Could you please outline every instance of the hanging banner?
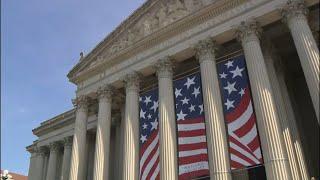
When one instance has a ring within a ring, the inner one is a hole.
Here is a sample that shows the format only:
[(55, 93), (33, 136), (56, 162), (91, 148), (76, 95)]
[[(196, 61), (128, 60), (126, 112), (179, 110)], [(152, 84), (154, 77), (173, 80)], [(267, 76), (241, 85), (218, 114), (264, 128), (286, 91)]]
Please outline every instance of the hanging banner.
[(240, 169), (263, 164), (260, 142), (257, 129), (256, 118), (254, 111), (250, 88), (248, 76), (246, 68), (245, 59), (243, 55), (239, 56), (217, 64), (217, 69), (219, 77), (220, 89), (221, 89), (224, 118), (227, 126), (231, 167), (233, 169)]
[(205, 176), (209, 176), (209, 170), (207, 150), (206, 134), (204, 116), (203, 103), (201, 85), (200, 73), (196, 73), (180, 79), (174, 81), (176, 113), (177, 126), (178, 132), (178, 153), (179, 175), (179, 180), (192, 179)]
[(160, 179), (160, 173), (159, 175), (160, 169), (159, 158), (159, 141), (158, 118), (159, 114), (158, 109), (158, 89), (154, 89), (147, 92), (143, 93), (139, 96), (140, 114), (140, 138), (139, 136), (140, 142), (140, 180)]

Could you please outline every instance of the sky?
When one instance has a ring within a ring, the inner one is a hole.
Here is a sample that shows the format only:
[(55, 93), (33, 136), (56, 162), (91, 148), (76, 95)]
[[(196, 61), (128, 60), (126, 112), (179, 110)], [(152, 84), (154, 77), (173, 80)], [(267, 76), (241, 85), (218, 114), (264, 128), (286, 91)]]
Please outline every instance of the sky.
[(32, 133), (32, 129), (40, 125), (40, 123), (72, 108), (71, 99), (75, 97), (76, 86), (67, 80), (66, 75), (78, 61), (81, 50), (86, 54), (127, 17), (145, 1), (143, 0), (24, 0), (2, 0), (1, 9), (1, 169), (6, 169), (10, 171), (27, 175), (28, 171), (30, 154), (26, 151), (25, 147), (31, 144), (36, 138)]

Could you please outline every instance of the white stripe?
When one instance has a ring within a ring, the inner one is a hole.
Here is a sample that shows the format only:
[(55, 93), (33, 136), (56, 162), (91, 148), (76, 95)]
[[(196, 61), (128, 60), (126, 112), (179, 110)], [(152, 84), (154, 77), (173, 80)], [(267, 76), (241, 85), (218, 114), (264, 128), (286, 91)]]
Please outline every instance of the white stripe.
[(159, 162), (153, 174), (150, 179), (151, 180), (155, 180), (160, 171), (160, 165)]
[(159, 138), (159, 132), (153, 141), (147, 148), (142, 156), (140, 160), (140, 173), (141, 171), (141, 170), (146, 160), (150, 154), (151, 152), (156, 146), (158, 142)]
[(207, 149), (196, 149), (198, 150), (183, 151), (179, 151), (179, 157), (184, 157), (196, 155), (203, 154), (207, 154)]
[(251, 166), (251, 164), (237, 156), (233, 154), (231, 154), (231, 160), (238, 162), (238, 163), (243, 165), (246, 166)]
[(206, 161), (202, 161), (200, 162), (193, 163), (189, 164), (181, 165), (179, 167), (179, 175), (191, 172), (202, 170), (209, 169), (208, 162)]
[(197, 143), (206, 142), (206, 136), (196, 136), (194, 137), (179, 137), (178, 140), (179, 145), (186, 144), (192, 144)]
[(253, 153), (258, 159), (261, 159), (262, 156), (261, 151), (259, 146)]
[(196, 123), (192, 124), (178, 124), (178, 131), (187, 131), (196, 130), (205, 129), (205, 124), (203, 123)]
[(244, 144), (248, 145), (251, 141), (252, 143), (252, 141), (257, 135), (257, 131), (256, 126), (255, 124), (252, 128), (247, 134), (240, 138), (241, 139), (241, 143)]
[(241, 154), (245, 156), (249, 159), (253, 161), (258, 164), (259, 164), (259, 161), (255, 158), (257, 157), (255, 157), (251, 154), (242, 148), (235, 144), (231, 142), (230, 143), (230, 147), (236, 150), (241, 153)]
[(144, 180), (146, 179), (151, 169), (156, 162), (157, 159), (159, 155), (159, 147), (156, 152), (152, 158), (147, 165), (144, 171), (143, 172), (142, 176), (141, 176), (142, 178), (140, 179)]
[(234, 121), (228, 124), (228, 131), (234, 131), (240, 127), (241, 127), (248, 121), (251, 116), (253, 112), (252, 104), (251, 101), (250, 101), (248, 106), (244, 113), (237, 119)]

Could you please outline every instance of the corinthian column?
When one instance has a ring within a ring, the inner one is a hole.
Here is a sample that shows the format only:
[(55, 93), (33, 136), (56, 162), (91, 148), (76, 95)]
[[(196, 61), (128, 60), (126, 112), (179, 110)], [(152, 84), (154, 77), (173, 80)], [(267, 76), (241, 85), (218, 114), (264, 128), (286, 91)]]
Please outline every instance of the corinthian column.
[(66, 137), (66, 139), (65, 137), (63, 141), (64, 149), (63, 158), (62, 167), (61, 180), (68, 180), (70, 169), (70, 164), (72, 149), (72, 137)]
[(285, 21), (286, 21), (291, 33), (299, 56), (301, 64), (305, 77), (316, 114), (319, 124), (319, 74), (320, 76), (319, 69), (319, 50), (315, 40), (308, 24), (306, 15), (307, 11), (305, 4), (303, 0), (289, 0), (285, 7), (282, 10), (282, 14)]
[(115, 128), (115, 156), (116, 162), (115, 160), (113, 171), (114, 169), (114, 179), (119, 178), (117, 179), (121, 179), (121, 159), (122, 155), (121, 152), (122, 148), (121, 137), (122, 130), (121, 132), (121, 111), (114, 116), (113, 117)]
[(108, 85), (107, 85), (100, 87), (97, 92), (99, 104), (98, 119), (97, 129), (96, 134), (96, 146), (95, 150), (94, 169), (94, 180), (101, 180), (108, 179), (109, 175), (109, 159), (110, 143), (111, 121), (111, 114), (112, 92), (112, 87)]
[(297, 160), (297, 157), (294, 150), (293, 138), (293, 134), (292, 128), (290, 124), (294, 123), (288, 116), (284, 102), (276, 72), (274, 65), (275, 56), (271, 44), (268, 43), (263, 49), (264, 49), (264, 56), (267, 69), (269, 77), (273, 92), (275, 103), (277, 110), (282, 130), (282, 134), (284, 139), (285, 145), (286, 150), (288, 155), (289, 163), (292, 176), (293, 179), (301, 179), (301, 176)]
[(277, 113), (273, 94), (264, 59), (260, 45), (259, 35), (260, 29), (256, 22), (244, 22), (237, 28), (237, 34), (244, 50), (251, 87), (255, 110), (257, 118), (257, 122), (262, 146), (265, 167), (266, 169), (267, 179), (287, 180), (292, 179), (287, 156), (284, 146), (284, 142), (281, 131), (280, 121)]
[(160, 145), (160, 179), (165, 180), (178, 180), (177, 149), (176, 140), (177, 142), (176, 133), (176, 124), (174, 108), (175, 109), (174, 103), (173, 88), (173, 81), (172, 63), (170, 59), (167, 57), (158, 62), (156, 65), (158, 79), (159, 89), (159, 123)]
[(301, 179), (310, 179), (309, 173), (307, 168), (305, 156), (302, 147), (299, 131), (298, 132), (297, 120), (295, 117), (294, 111), (292, 106), (292, 102), (290, 100), (289, 93), (286, 84), (283, 67), (280, 63), (275, 66), (276, 67), (277, 77), (279, 84), (283, 101), (289, 122), (288, 124), (291, 131), (293, 144), (295, 153), (297, 159), (299, 171), (301, 176)]
[(47, 150), (45, 147), (38, 147), (36, 151), (37, 151), (37, 162), (35, 168), (36, 166), (35, 170), (36, 168), (35, 178), (33, 179), (38, 180), (43, 180), (44, 173), (44, 169), (45, 161)]
[(224, 119), (220, 92), (218, 79), (217, 74), (215, 58), (215, 46), (213, 41), (209, 38), (201, 41), (196, 45), (196, 56), (199, 61), (200, 65), (201, 76), (203, 96), (204, 102), (204, 109), (206, 128), (208, 151), (210, 174), (211, 179), (227, 180), (231, 179), (230, 166), (229, 160), (227, 139)]
[(48, 166), (47, 177), (46, 179), (49, 180), (56, 180), (57, 165), (58, 155), (60, 148), (60, 144), (56, 142), (52, 143), (51, 142), (49, 146), (50, 150)]
[(37, 160), (37, 156), (36, 145), (34, 144), (32, 145), (28, 147), (27, 146), (27, 151), (29, 151), (31, 155), (30, 159), (29, 170), (28, 175), (28, 179), (33, 180), (35, 179), (35, 175), (37, 171), (36, 166)]
[(75, 105), (76, 109), (76, 117), (74, 131), (71, 161), (70, 173), (69, 180), (84, 180), (85, 178), (84, 172), (85, 173), (86, 172), (85, 168), (87, 163), (85, 158), (86, 146), (87, 123), (88, 113), (88, 97), (84, 96), (80, 96), (73, 100), (73, 104)]
[(138, 180), (139, 174), (139, 99), (138, 101), (139, 93), (139, 74), (135, 72), (129, 74), (124, 78), (125, 84), (126, 93), (125, 108), (124, 129), (123, 156), (123, 163), (122, 180)]

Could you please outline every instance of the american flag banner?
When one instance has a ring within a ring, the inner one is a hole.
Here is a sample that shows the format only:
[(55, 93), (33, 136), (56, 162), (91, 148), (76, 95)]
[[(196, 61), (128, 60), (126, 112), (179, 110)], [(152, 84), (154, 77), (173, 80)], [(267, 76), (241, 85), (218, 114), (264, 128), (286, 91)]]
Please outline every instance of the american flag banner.
[(209, 170), (207, 150), (206, 135), (204, 116), (203, 103), (201, 85), (200, 73), (196, 73), (188, 76), (184, 78), (180, 79), (174, 81), (175, 96), (176, 110), (176, 115), (178, 134), (178, 151), (179, 173), (179, 180), (192, 179), (205, 176), (209, 176)]
[(263, 161), (258, 133), (252, 99), (250, 92), (250, 88), (248, 76), (246, 68), (245, 59), (243, 55), (239, 56), (217, 64), (217, 67), (222, 98), (224, 117), (227, 127), (229, 143), (229, 150), (231, 162), (231, 169), (240, 169), (261, 164), (263, 163)]
[(154, 89), (147, 92), (143, 93), (139, 96), (140, 114), (140, 180), (150, 180), (159, 179), (160, 173), (159, 175), (160, 169), (159, 158), (159, 141), (158, 118), (159, 114), (158, 109), (158, 89)]

